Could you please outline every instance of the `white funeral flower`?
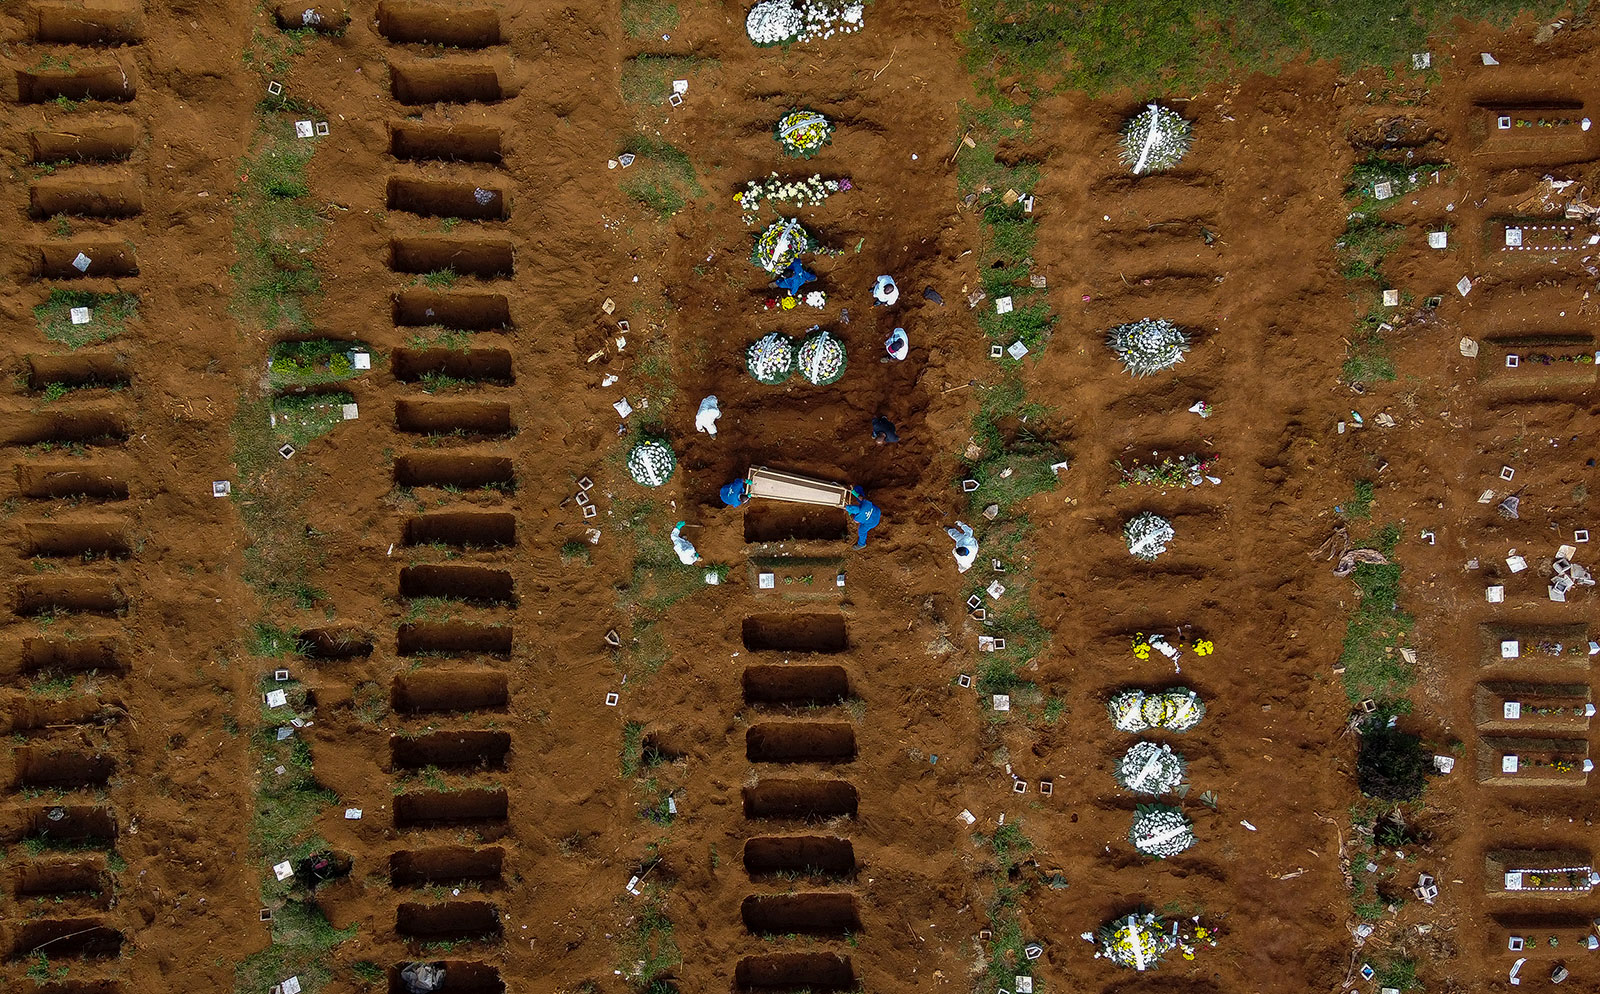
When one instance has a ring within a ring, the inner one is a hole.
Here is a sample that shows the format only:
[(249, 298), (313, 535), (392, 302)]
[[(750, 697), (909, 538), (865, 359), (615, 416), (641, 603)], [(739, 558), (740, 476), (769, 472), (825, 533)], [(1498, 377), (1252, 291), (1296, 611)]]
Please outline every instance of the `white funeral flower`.
[(1170, 521), (1151, 512), (1142, 512), (1127, 522), (1124, 528), (1124, 536), (1129, 552), (1137, 558), (1153, 561), (1166, 550), (1167, 544), (1176, 536)]
[(676, 465), (676, 457), (668, 443), (659, 439), (650, 439), (641, 442), (630, 451), (627, 460), (627, 467), (632, 478), (641, 485), (649, 487), (662, 486), (671, 475)]
[(791, 0), (764, 0), (749, 11), (746, 24), (747, 34), (752, 42), (762, 46), (779, 44), (793, 40), (800, 34), (804, 21), (801, 11), (797, 9)]
[(1176, 808), (1159, 805), (1140, 805), (1136, 810), (1135, 818), (1129, 834), (1129, 842), (1140, 852), (1158, 859), (1164, 859), (1181, 853), (1194, 845), (1197, 840), (1192, 831), (1192, 822)]
[(1142, 731), (1151, 726), (1144, 716), (1146, 696), (1143, 691), (1135, 689), (1127, 689), (1114, 694), (1108, 703), (1108, 712), (1113, 726), (1119, 730), (1134, 733)]
[(1206, 707), (1197, 694), (1191, 690), (1179, 687), (1161, 693), (1145, 695), (1142, 706), (1142, 718), (1149, 726), (1179, 732), (1187, 731), (1198, 725), (1206, 712)]
[(1107, 345), (1133, 376), (1145, 376), (1171, 367), (1182, 361), (1184, 355), (1190, 348), (1187, 336), (1173, 322), (1157, 319), (1142, 319), (1136, 322), (1117, 326), (1108, 332)]
[(1187, 152), (1192, 142), (1192, 125), (1174, 110), (1152, 103), (1125, 124), (1121, 133), (1121, 159), (1136, 175), (1168, 169), (1177, 164)]
[(1116, 778), (1123, 787), (1137, 793), (1158, 795), (1170, 792), (1183, 780), (1186, 764), (1181, 754), (1174, 753), (1170, 746), (1144, 740), (1133, 745), (1118, 764)]
[(833, 383), (843, 375), (847, 361), (845, 345), (840, 339), (825, 331), (817, 331), (802, 343), (797, 354), (797, 363), (802, 376), (814, 384), (823, 385)]

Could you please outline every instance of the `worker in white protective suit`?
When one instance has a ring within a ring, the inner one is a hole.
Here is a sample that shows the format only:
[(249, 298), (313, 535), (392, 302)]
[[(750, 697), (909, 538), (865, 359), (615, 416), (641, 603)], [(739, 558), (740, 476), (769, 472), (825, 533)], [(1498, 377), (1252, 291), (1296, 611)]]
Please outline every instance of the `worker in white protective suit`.
[(687, 566), (691, 566), (699, 562), (700, 558), (694, 546), (680, 535), (687, 522), (679, 521), (671, 532), (671, 539), (675, 552), (682, 563)]
[(716, 423), (721, 414), (716, 395), (709, 395), (701, 402), (695, 420), (696, 430), (714, 436), (718, 433)]
[(964, 522), (957, 520), (956, 527), (945, 530), (955, 543), (953, 554), (956, 560), (959, 572), (964, 573), (971, 568), (977, 556), (978, 542), (972, 528)]

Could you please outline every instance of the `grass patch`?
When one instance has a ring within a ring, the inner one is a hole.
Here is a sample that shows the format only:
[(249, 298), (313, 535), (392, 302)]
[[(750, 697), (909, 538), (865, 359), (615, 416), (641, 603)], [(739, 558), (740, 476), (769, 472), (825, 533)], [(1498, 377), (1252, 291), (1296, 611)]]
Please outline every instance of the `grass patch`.
[(342, 392), (284, 395), (272, 399), (272, 416), (275, 439), (293, 444), (297, 449), (330, 432), (344, 422), (343, 405), (356, 403), (353, 394)]
[(1395, 380), (1396, 373), (1383, 328), (1385, 323), (1379, 315), (1368, 315), (1357, 326), (1351, 337), (1341, 372), (1345, 383), (1364, 383)]
[(666, 0), (621, 0), (620, 12), (622, 27), (629, 38), (643, 38), (657, 36), (676, 28), (681, 17), (677, 5)]
[[(109, 340), (122, 334), (128, 321), (135, 319), (138, 313), (138, 299), (133, 293), (104, 293), (56, 288), (51, 290), (45, 301), (34, 308), (34, 316), (44, 338), (61, 343), (73, 349)], [(80, 325), (71, 324), (70, 311), (78, 306), (91, 308), (90, 322)]]
[[(1354, 211), (1370, 216), (1402, 202), (1401, 198), (1431, 182), (1434, 173), (1448, 173), (1451, 169), (1450, 164), (1437, 162), (1413, 163), (1390, 161), (1377, 156), (1373, 156), (1364, 162), (1356, 164), (1348, 177), (1345, 196)], [(1391, 196), (1382, 200), (1377, 199), (1373, 188), (1382, 181), (1391, 184)]]
[(622, 777), (629, 778), (636, 776), (639, 771), (642, 748), (644, 725), (638, 722), (628, 722), (623, 728), (620, 766)]
[(1329, 4), (1308, 0), (1168, 0), (1157, 5), (1128, 0), (1088, 0), (1070, 5), (1044, 0), (966, 0), (972, 28), (966, 40), (968, 67), (997, 77), (1021, 75), (1047, 86), (1085, 90), (1094, 95), (1129, 89), (1164, 92), (1196, 89), (1239, 69), (1275, 71), (1294, 59), (1333, 60), (1350, 69), (1362, 66), (1394, 66), (1428, 47), (1429, 38), (1449, 39), (1455, 35), (1453, 19), (1480, 20), (1503, 26), (1524, 9), (1546, 18), (1563, 7), (1554, 1), (1523, 3), (1516, 0), (1424, 0), (1400, 6), (1378, 0)]
[(972, 441), (982, 450), (976, 459), (963, 459), (962, 479), (976, 479), (979, 488), (968, 495), (970, 511), (975, 515), (990, 504), (999, 504), (1002, 513), (1010, 513), (1020, 503), (1037, 494), (1054, 489), (1057, 479), (1049, 466), (1061, 460), (1060, 452), (1047, 438), (1043, 425), (1052, 412), (1048, 407), (1028, 399), (1022, 381), (1014, 374), (994, 384), (981, 388), (981, 402), (972, 422)]
[(244, 960), (235, 969), (235, 990), (242, 994), (265, 991), (290, 976), (299, 976), (304, 994), (314, 994), (328, 983), (332, 976), (330, 965), (334, 948), (355, 936), (358, 926), (354, 924), (343, 930), (334, 929), (314, 901), (309, 898), (303, 901), (289, 901), (274, 909), (271, 925), (271, 944), (267, 949)]
[(664, 895), (655, 887), (649, 887), (634, 913), (617, 937), (619, 958), (618, 969), (635, 990), (655, 994), (657, 982), (663, 980), (681, 961), (681, 955), (675, 942), (672, 923), (662, 907)]
[(286, 341), (275, 344), (269, 351), (269, 384), (275, 388), (322, 385), (341, 381), (360, 375), (349, 356), (352, 351), (364, 351), (368, 348), (360, 342), (323, 339), (306, 341)]
[(1375, 497), (1375, 486), (1372, 481), (1364, 480), (1358, 480), (1354, 485), (1352, 498), (1344, 508), (1344, 516), (1350, 520), (1366, 520), (1371, 518), (1371, 512)]
[(303, 461), (283, 460), (276, 451), (281, 444), (270, 421), (274, 400), (265, 398), (241, 401), (231, 426), (237, 472), (232, 495), (250, 542), (244, 553), (244, 579), (267, 599), (288, 598), (301, 608), (309, 608), (325, 595), (310, 585), (311, 570), (321, 565), (321, 556), (304, 524), (306, 493), (310, 486), (310, 471)]
[(230, 270), (235, 286), (234, 309), (238, 315), (266, 329), (303, 331), (311, 326), (306, 305), (321, 292), (321, 282), (310, 257), (322, 242), (324, 223), (310, 194), (305, 172), (317, 144), (294, 138), (293, 123), (296, 115), (306, 113), (287, 101), (269, 100), (258, 106), (259, 124), (251, 149), (239, 168), (244, 179), (230, 203), (235, 218), (234, 239), (238, 260)]
[(1403, 242), (1405, 229), (1403, 225), (1379, 220), (1370, 216), (1362, 215), (1352, 219), (1335, 247), (1342, 277), (1349, 280), (1369, 279), (1383, 284), (1384, 278), (1381, 266), (1386, 257)]
[(620, 151), (634, 154), (636, 160), (620, 183), (622, 192), (655, 213), (660, 219), (666, 219), (684, 208), (692, 197), (703, 195), (693, 164), (684, 152), (663, 139), (641, 132), (630, 137)]
[[(1414, 681), (1414, 675), (1398, 653), (1413, 619), (1398, 607), (1401, 566), (1392, 563), (1388, 565), (1358, 564), (1351, 576), (1359, 590), (1360, 598), (1348, 625), (1339, 661), (1345, 668), (1343, 679), (1347, 695), (1353, 703), (1369, 698), (1382, 702), (1399, 700)], [(1366, 541), (1365, 545), (1378, 548), (1391, 558), (1399, 536), (1397, 527), (1390, 524)]]
[(718, 66), (718, 60), (689, 56), (662, 55), (645, 53), (631, 57), (622, 63), (619, 81), (622, 95), (626, 103), (645, 105), (667, 105), (673, 79), (692, 78), (701, 70)]

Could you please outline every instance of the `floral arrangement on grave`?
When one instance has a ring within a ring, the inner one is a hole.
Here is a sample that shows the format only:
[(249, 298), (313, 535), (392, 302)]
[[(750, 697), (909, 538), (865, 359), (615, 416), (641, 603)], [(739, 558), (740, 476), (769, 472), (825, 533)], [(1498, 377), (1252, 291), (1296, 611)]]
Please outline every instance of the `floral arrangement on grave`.
[(1129, 835), (1129, 841), (1139, 852), (1157, 859), (1163, 859), (1180, 854), (1195, 844), (1196, 840), (1192, 830), (1192, 822), (1176, 808), (1163, 805), (1138, 805)]
[(865, 5), (859, 0), (762, 0), (748, 12), (746, 24), (747, 35), (754, 44), (761, 47), (829, 38), (836, 34), (846, 34), (861, 30)]
[(1134, 743), (1119, 762), (1115, 776), (1121, 786), (1136, 793), (1159, 795), (1173, 791), (1184, 778), (1186, 764), (1183, 755), (1173, 752), (1169, 745), (1146, 741)]
[(779, 119), (774, 128), (774, 137), (788, 156), (798, 158), (810, 158), (830, 143), (835, 126), (827, 117), (817, 111), (796, 108)]
[(629, 452), (626, 463), (629, 473), (636, 482), (647, 487), (659, 487), (668, 480), (676, 467), (677, 459), (670, 445), (663, 439), (644, 439)]
[(1132, 637), (1132, 651), (1135, 657), (1141, 660), (1148, 659), (1152, 650), (1156, 651), (1170, 659), (1175, 660), (1181, 655), (1183, 649), (1189, 649), (1202, 657), (1212, 654), (1215, 650), (1214, 642), (1206, 638), (1187, 640), (1181, 638), (1176, 645), (1162, 633), (1147, 634), (1142, 632), (1136, 632)]
[(1125, 123), (1121, 133), (1121, 161), (1137, 175), (1169, 169), (1182, 159), (1192, 145), (1192, 124), (1174, 110), (1152, 103)]
[(1184, 354), (1191, 348), (1187, 336), (1171, 321), (1145, 318), (1135, 322), (1118, 326), (1108, 332), (1107, 345), (1125, 367), (1126, 371), (1135, 376), (1146, 376), (1170, 368), (1183, 360)]
[(1119, 691), (1108, 700), (1108, 715), (1114, 727), (1122, 731), (1135, 733), (1154, 728), (1178, 732), (1185, 732), (1197, 726), (1206, 714), (1205, 704), (1194, 691), (1180, 687), (1165, 691), (1149, 692), (1132, 688)]
[(1219, 458), (1216, 454), (1191, 453), (1183, 456), (1167, 456), (1157, 463), (1142, 464), (1136, 459), (1128, 466), (1124, 466), (1120, 460), (1114, 460), (1113, 465), (1122, 477), (1118, 486), (1154, 486), (1186, 488), (1199, 486), (1208, 476), (1212, 475)]
[(785, 270), (792, 261), (815, 248), (815, 241), (797, 219), (780, 219), (767, 227), (757, 238), (752, 252), (751, 261), (764, 270), (776, 276)]
[(1592, 867), (1563, 867), (1534, 870), (1507, 869), (1506, 874), (1508, 879), (1514, 874), (1520, 874), (1520, 886), (1514, 889), (1527, 890), (1586, 892), (1592, 890), (1600, 881), (1600, 874), (1595, 873)]
[(1175, 531), (1167, 519), (1148, 511), (1134, 516), (1124, 525), (1123, 534), (1129, 552), (1136, 557), (1148, 561), (1153, 561), (1166, 550), (1167, 545), (1175, 536)]
[(1593, 352), (1584, 352), (1564, 354), (1536, 353), (1525, 353), (1519, 355), (1519, 364), (1524, 365), (1534, 364), (1541, 365), (1548, 365), (1558, 362), (1564, 362), (1578, 364), (1592, 364), (1596, 361)]
[(813, 329), (797, 349), (796, 359), (800, 373), (809, 382), (819, 385), (827, 385), (835, 382), (843, 376), (847, 363), (846, 347), (841, 340), (827, 331)]
[(746, 353), (747, 367), (753, 378), (762, 383), (770, 385), (778, 385), (788, 380), (796, 368), (796, 345), (793, 339), (780, 332), (772, 332), (759, 339), (748, 347)]
[(1105, 958), (1118, 965), (1140, 971), (1154, 969), (1165, 955), (1177, 946), (1176, 937), (1168, 932), (1159, 918), (1148, 912), (1134, 912), (1103, 927), (1098, 933), (1096, 958)]
[(735, 200), (741, 205), (743, 223), (752, 224), (756, 221), (762, 202), (779, 201), (801, 208), (818, 206), (835, 193), (850, 191), (853, 187), (850, 179), (824, 179), (818, 174), (799, 179), (784, 179), (774, 172), (764, 179), (747, 181), (745, 189), (735, 194)]

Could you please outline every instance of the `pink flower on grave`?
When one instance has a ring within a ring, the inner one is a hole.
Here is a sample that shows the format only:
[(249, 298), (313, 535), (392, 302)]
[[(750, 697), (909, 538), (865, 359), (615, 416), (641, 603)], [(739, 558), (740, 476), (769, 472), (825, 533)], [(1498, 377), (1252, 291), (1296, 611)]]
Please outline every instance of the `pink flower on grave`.
[(840, 192), (848, 191), (854, 188), (850, 178), (844, 178), (839, 181), (839, 188)]

